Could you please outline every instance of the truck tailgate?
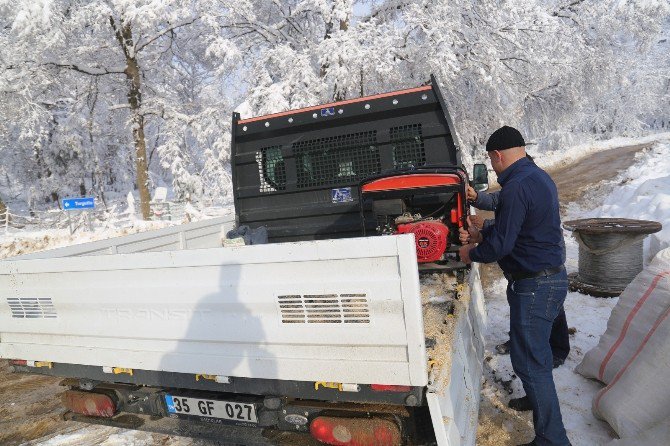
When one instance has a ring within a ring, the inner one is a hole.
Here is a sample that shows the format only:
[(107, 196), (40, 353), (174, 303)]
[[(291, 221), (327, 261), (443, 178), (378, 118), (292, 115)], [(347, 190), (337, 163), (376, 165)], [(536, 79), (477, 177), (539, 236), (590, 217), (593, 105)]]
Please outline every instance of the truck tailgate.
[(374, 383), (423, 386), (428, 382), (418, 275), (413, 237), (405, 235), (236, 247), (18, 260), (0, 262), (0, 357), (98, 366), (239, 377), (369, 384)]

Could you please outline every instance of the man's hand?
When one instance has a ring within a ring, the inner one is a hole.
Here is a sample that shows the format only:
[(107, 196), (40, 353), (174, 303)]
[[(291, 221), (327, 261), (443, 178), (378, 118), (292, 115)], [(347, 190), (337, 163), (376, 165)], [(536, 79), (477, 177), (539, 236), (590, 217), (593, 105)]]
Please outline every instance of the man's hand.
[(473, 223), (471, 216), (468, 216), (467, 219), (468, 225), (468, 229), (466, 230), (462, 227), (459, 228), (459, 239), (462, 244), (473, 243), (479, 243), (483, 241), (483, 237), (480, 232), (477, 228)]
[(466, 230), (462, 227), (460, 227), (459, 230), (459, 239), (462, 245), (468, 244), (470, 240), (470, 234), (468, 230)]
[(472, 187), (468, 185), (466, 191), (466, 196), (467, 200), (473, 202), (477, 199), (478, 193)]
[(474, 226), (475, 227), (479, 230), (483, 229), (484, 222), (484, 218), (480, 215), (470, 215), (469, 217), (470, 225)]
[(470, 255), (470, 251), (476, 246), (473, 244), (469, 244), (462, 246), (459, 250), (459, 256), (462, 262), (469, 264), (471, 263)]

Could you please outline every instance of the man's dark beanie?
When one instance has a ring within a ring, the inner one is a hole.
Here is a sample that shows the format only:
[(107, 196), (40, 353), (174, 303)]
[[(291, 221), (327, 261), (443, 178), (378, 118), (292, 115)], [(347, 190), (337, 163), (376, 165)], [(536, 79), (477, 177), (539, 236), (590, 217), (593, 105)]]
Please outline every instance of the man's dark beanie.
[(486, 151), (503, 150), (515, 147), (525, 146), (525, 142), (520, 132), (515, 128), (507, 126), (503, 126), (491, 134), (486, 144)]

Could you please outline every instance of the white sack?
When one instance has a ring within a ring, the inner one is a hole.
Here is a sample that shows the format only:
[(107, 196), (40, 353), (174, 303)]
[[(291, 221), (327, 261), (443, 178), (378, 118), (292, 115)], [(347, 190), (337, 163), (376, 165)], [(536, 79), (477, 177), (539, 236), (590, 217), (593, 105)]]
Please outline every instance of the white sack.
[(614, 440), (608, 443), (607, 446), (653, 446), (666, 445), (670, 443), (670, 419), (660, 424), (636, 437)]
[[(586, 354), (577, 371), (585, 376), (595, 378), (607, 383), (606, 387), (597, 393), (593, 401), (593, 412), (595, 416), (608, 422), (622, 439), (631, 440), (636, 446), (649, 445), (670, 445), (670, 439), (662, 426), (670, 417), (670, 337), (670, 248), (659, 252), (650, 265), (635, 278), (622, 294), (609, 319), (606, 332), (601, 338), (598, 345)], [(663, 438), (660, 443), (656, 440), (659, 435)], [(649, 432), (658, 427), (658, 431)]]
[[(642, 434), (647, 430), (670, 418), (670, 337), (670, 306), (649, 325), (649, 331), (624, 367), (612, 378), (611, 382), (594, 397), (592, 410), (595, 416), (608, 422), (621, 438), (633, 438)], [(670, 445), (670, 438), (668, 441), (655, 444)]]
[(587, 378), (595, 378), (607, 384), (611, 382), (614, 377), (626, 364), (638, 349), (660, 315), (670, 307), (670, 247), (659, 252), (648, 266), (629, 284), (621, 295), (617, 304), (613, 310), (607, 325), (607, 330), (601, 337), (598, 345), (587, 353), (575, 370)]

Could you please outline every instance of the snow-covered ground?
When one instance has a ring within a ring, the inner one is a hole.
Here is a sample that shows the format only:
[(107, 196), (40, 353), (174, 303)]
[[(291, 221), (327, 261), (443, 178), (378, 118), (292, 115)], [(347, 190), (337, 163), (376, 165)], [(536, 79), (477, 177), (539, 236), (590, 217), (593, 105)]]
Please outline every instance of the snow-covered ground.
[(146, 432), (130, 430), (125, 430), (109, 427), (91, 425), (70, 433), (58, 435), (43, 441), (38, 441), (29, 443), (30, 445), (51, 446), (90, 446), (94, 445), (101, 446), (149, 446), (157, 444), (168, 446), (184, 446), (193, 444), (191, 440), (183, 437), (159, 436)]
[[(670, 246), (670, 141), (663, 141), (637, 154), (634, 165), (588, 192), (582, 204), (571, 203), (563, 220), (591, 217), (618, 217), (655, 220), (663, 224), (664, 230), (647, 239), (645, 246), (646, 258), (654, 255), (660, 249)], [(600, 336), (605, 332), (607, 321), (618, 298), (606, 299), (592, 297), (571, 291), (566, 298), (565, 307), (569, 327), (576, 329), (571, 336), (571, 352), (565, 364), (554, 371), (554, 375), (565, 425), (573, 446), (602, 445), (617, 437), (606, 423), (596, 419), (591, 412), (591, 401), (596, 392), (603, 387), (600, 383), (585, 378), (573, 371), (586, 352), (597, 345)], [(516, 444), (532, 440), (530, 413), (518, 414), (503, 407), (509, 399), (524, 396), (520, 380), (514, 376), (509, 356), (495, 354), (494, 346), (508, 339), (509, 321), (509, 309), (505, 295), (506, 280), (500, 278), (487, 291), (487, 310), (488, 314), (486, 380), (482, 398), (489, 399), (500, 412), (497, 417), (490, 416), (489, 423), (502, 423), (502, 428), (505, 433), (498, 443), (493, 439), (494, 433), (487, 437), (487, 444)], [(566, 230), (567, 259), (566, 266), (569, 272), (577, 271), (578, 245), (570, 233)]]

